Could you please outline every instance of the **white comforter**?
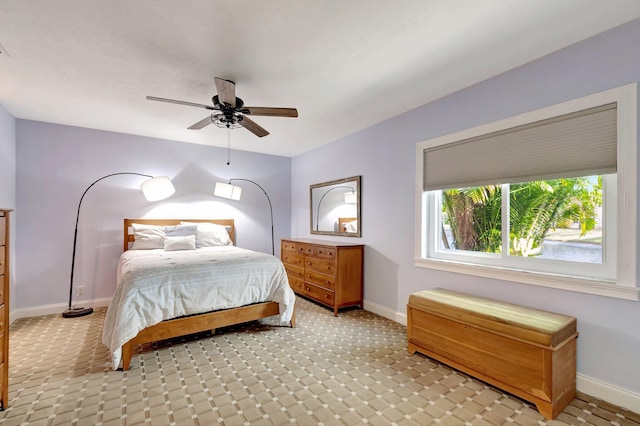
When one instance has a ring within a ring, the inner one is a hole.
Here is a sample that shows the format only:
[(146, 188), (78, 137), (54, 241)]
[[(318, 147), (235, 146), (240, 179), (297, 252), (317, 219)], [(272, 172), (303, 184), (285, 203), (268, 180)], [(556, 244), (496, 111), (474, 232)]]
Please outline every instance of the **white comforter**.
[(295, 300), (295, 296), (289, 285), (285, 270), (280, 260), (273, 256), (232, 246), (217, 246), (184, 251), (144, 250), (130, 250), (123, 253), (119, 260), (117, 287), (105, 317), (102, 340), (110, 350), (114, 370), (120, 366), (122, 345), (137, 335), (140, 330), (165, 320), (187, 315), (237, 307), (253, 303), (272, 301), (279, 302), (281, 315), (270, 318), (269, 322), (286, 326), (292, 318)]

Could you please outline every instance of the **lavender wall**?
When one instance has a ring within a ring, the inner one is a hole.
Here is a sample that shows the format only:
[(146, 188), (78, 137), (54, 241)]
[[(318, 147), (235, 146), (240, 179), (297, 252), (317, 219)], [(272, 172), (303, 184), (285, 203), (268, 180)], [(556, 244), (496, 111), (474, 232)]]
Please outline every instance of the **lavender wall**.
[[(399, 320), (405, 314), (408, 297), (412, 292), (435, 287), (444, 287), (576, 316), (580, 335), (578, 341), (578, 372), (583, 381), (630, 397), (630, 405), (640, 404), (640, 370), (637, 357), (640, 352), (640, 303), (414, 267), (415, 181), (415, 149), (418, 142), (620, 86), (640, 80), (640, 57), (637, 46), (640, 42), (640, 20), (628, 24), (396, 117), (294, 158), (292, 165), (292, 237), (309, 237), (308, 188), (310, 184), (362, 174), (362, 243), (366, 244), (365, 267), (365, 307)], [(435, 85), (438, 81), (423, 81), (427, 85)]]
[(267, 199), (259, 188), (249, 183), (238, 183), (243, 189), (242, 200), (234, 201), (212, 197), (215, 181), (226, 181), (230, 178), (243, 178), (255, 181), (267, 191), (273, 204), (276, 243), (290, 232), (290, 158), (237, 151), (232, 151), (231, 166), (226, 166), (226, 149), (32, 121), (17, 120), (16, 130), (17, 150), (17, 208), (20, 214), (16, 216), (17, 236), (15, 263), (17, 283), (14, 309), (33, 312), (49, 307), (61, 313), (68, 300), (73, 234), (78, 203), (83, 192), (91, 182), (109, 173), (128, 172), (170, 176), (176, 188), (176, 194), (167, 200), (147, 203), (138, 187), (146, 178), (135, 176), (114, 176), (101, 181), (88, 192), (83, 201), (79, 223), (78, 246), (74, 282), (85, 287), (84, 300), (108, 300), (114, 291), (117, 260), (122, 250), (122, 218), (150, 217), (163, 218), (236, 218), (237, 246), (271, 253), (271, 237), (270, 218)]

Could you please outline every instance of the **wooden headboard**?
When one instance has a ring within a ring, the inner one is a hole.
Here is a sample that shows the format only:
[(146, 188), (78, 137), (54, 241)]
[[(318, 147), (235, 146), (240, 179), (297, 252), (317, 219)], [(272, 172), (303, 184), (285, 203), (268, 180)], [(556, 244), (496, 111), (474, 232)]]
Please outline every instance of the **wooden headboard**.
[(134, 237), (131, 225), (133, 223), (163, 226), (178, 225), (182, 222), (207, 223), (212, 223), (227, 226), (230, 239), (235, 246), (235, 230), (234, 219), (130, 219), (124, 218), (124, 237), (123, 239), (124, 243), (123, 247), (124, 251), (129, 250), (130, 244), (134, 242)]

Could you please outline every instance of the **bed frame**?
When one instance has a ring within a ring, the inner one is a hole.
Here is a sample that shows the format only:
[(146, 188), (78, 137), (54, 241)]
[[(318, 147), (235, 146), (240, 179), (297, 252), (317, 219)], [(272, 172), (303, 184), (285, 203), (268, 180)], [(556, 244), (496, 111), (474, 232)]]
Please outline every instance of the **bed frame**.
[[(122, 363), (124, 372), (129, 369), (134, 347), (143, 344), (210, 330), (214, 332), (218, 328), (256, 320), (279, 314), (279, 304), (275, 302), (263, 302), (240, 307), (221, 310), (163, 321), (140, 331), (136, 336), (122, 346)], [(128, 250), (135, 239), (130, 224), (135, 223), (154, 225), (176, 225), (183, 221), (188, 222), (213, 223), (230, 227), (229, 236), (235, 245), (235, 228), (233, 219), (124, 219), (124, 251)], [(291, 321), (291, 327), (295, 327), (295, 309)]]

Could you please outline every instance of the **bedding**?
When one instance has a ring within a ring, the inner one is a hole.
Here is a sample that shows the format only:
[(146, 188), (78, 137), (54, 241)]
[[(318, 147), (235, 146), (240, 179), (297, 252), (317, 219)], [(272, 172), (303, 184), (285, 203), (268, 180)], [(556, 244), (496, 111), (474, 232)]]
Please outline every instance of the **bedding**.
[(338, 217), (338, 226), (339, 232), (354, 233), (358, 233), (358, 218)]
[(226, 245), (232, 245), (233, 243), (229, 235), (227, 227), (219, 224), (206, 223), (181, 222), (181, 226), (196, 226), (196, 243), (197, 247), (204, 247)]
[(190, 235), (188, 236), (166, 236), (164, 240), (164, 251), (189, 250), (196, 250), (196, 239), (195, 235)]
[(127, 250), (121, 255), (118, 267), (117, 287), (106, 315), (103, 330), (103, 343), (109, 348), (114, 370), (119, 367), (122, 356), (122, 346), (144, 329), (169, 319), (243, 306), (268, 301), (278, 302), (280, 314), (263, 320), (271, 325), (289, 325), (294, 313), (295, 296), (289, 285), (284, 267), (280, 260), (271, 255), (239, 248), (232, 245), (220, 245), (189, 250), (168, 251), (164, 249)]
[(356, 219), (355, 221), (347, 222), (344, 225), (345, 232), (350, 233), (356, 233), (358, 230), (357, 225), (358, 227), (358, 223)]
[(165, 227), (165, 237), (173, 237), (196, 236), (198, 231), (197, 229), (197, 225), (177, 225), (169, 226)]
[(158, 249), (163, 248), (164, 242), (164, 238), (166, 234), (166, 226), (160, 226), (134, 223), (132, 225), (135, 241), (131, 249), (137, 250)]

